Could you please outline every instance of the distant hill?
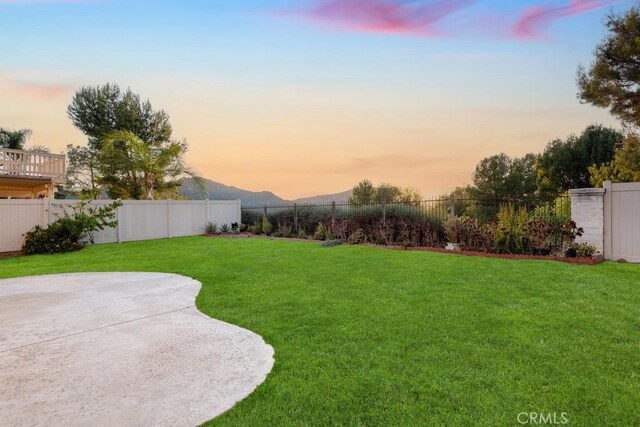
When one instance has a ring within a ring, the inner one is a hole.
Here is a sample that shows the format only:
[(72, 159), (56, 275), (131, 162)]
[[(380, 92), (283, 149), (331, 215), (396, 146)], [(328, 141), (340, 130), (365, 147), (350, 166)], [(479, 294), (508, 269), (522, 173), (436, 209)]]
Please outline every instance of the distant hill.
[(352, 189), (344, 192), (333, 194), (316, 196), (314, 197), (302, 198), (293, 200), (292, 202), (300, 204), (324, 204), (331, 203), (333, 200), (337, 203), (347, 203), (352, 193)]
[(228, 186), (211, 180), (203, 179), (205, 190), (205, 194), (201, 193), (195, 184), (192, 179), (186, 179), (183, 183), (181, 189), (181, 193), (188, 198), (194, 200), (203, 200), (207, 198), (211, 200), (241, 200), (244, 206), (252, 206), (273, 205), (286, 204), (290, 202), (283, 199), (270, 192), (265, 191), (261, 192), (254, 192), (237, 188), (238, 187)]
[(334, 201), (338, 203), (346, 203), (351, 195), (351, 190), (335, 194), (317, 196), (292, 200), (283, 199), (271, 192), (266, 191), (260, 192), (254, 192), (223, 184), (207, 179), (203, 179), (205, 189), (203, 195), (199, 190), (192, 179), (186, 179), (183, 183), (181, 189), (181, 193), (186, 197), (193, 200), (203, 200), (207, 198), (211, 200), (241, 200), (244, 206), (283, 205), (296, 203), (301, 204), (315, 204), (330, 203)]

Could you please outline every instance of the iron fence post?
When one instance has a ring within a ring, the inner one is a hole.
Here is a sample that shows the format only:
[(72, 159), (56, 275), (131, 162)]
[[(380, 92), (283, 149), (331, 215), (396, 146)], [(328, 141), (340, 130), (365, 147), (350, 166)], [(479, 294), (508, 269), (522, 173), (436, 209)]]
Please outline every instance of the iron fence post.
[(332, 226), (336, 225), (335, 224), (336, 216), (336, 202), (334, 201), (332, 201), (331, 210), (331, 216)]
[(455, 198), (454, 193), (451, 193), (450, 198), (450, 219), (451, 221), (455, 221), (456, 214), (455, 209)]

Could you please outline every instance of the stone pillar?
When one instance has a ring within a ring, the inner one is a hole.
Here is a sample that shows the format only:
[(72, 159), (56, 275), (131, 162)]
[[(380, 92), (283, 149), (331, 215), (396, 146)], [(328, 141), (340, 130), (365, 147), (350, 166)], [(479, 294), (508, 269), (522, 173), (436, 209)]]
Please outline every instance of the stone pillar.
[(570, 189), (572, 220), (580, 227), (584, 229), (584, 233), (582, 237), (577, 238), (575, 242), (582, 242), (589, 243), (595, 246), (599, 252), (604, 254), (604, 205), (605, 189), (602, 188)]

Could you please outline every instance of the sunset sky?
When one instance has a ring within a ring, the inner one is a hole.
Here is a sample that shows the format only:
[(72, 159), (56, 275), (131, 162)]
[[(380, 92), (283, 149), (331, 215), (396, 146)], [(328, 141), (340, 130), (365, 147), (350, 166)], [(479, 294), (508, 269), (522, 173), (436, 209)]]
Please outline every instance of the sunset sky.
[(58, 154), (69, 144), (86, 144), (86, 138), (72, 126), (65, 111), (77, 87), (115, 82), (130, 88), (170, 114), (177, 138), (186, 138), (191, 147), (187, 159), (203, 177), (250, 190), (270, 190), (285, 199), (344, 191), (363, 178), (417, 188), (426, 196), (437, 195), (469, 182), (476, 163), (484, 157), (502, 152), (515, 156), (541, 151), (550, 140), (580, 132), (592, 122), (619, 127), (607, 111), (578, 103), (575, 79), (577, 65), (590, 63), (593, 50), (605, 33), (603, 20), (608, 12), (628, 9), (634, 1), (566, 0), (431, 0), (324, 0), (298, 1), (238, 0), (231, 1), (179, 0), (0, 0), (0, 127), (33, 129), (31, 144), (45, 145)]

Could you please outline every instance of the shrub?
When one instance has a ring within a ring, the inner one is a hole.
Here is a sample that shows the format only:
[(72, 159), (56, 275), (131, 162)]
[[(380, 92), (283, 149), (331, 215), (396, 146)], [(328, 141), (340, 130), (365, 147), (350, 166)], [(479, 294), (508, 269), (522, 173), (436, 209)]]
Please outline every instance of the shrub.
[(99, 230), (115, 227), (118, 223), (115, 219), (116, 209), (123, 204), (117, 201), (105, 206), (93, 206), (89, 200), (83, 200), (77, 205), (72, 208), (72, 216), (65, 212), (65, 216), (55, 221), (46, 228), (37, 226), (25, 234), (25, 242), (22, 249), (26, 255), (65, 253), (79, 250), (88, 244), (93, 244), (93, 233)]
[(367, 242), (367, 238), (363, 230), (359, 229), (349, 236), (348, 240), (348, 244), (353, 245), (363, 244)]
[(247, 232), (249, 228), (249, 226), (244, 223), (241, 223), (239, 226), (239, 231), (242, 232)]
[(516, 210), (512, 204), (502, 205), (497, 215), (498, 221), (496, 225), (494, 246), (494, 250), (498, 253), (519, 254), (525, 253), (526, 249), (524, 245), (523, 239), (526, 235), (525, 231), (528, 215), (527, 210), (523, 208)]
[(318, 223), (318, 224), (315, 230), (314, 237), (315, 240), (325, 240), (326, 238), (326, 229), (323, 223)]
[(457, 218), (454, 224), (453, 224), (458, 241), (453, 243), (460, 243), (465, 250), (483, 252), (491, 252), (494, 246), (495, 228), (495, 224), (481, 224), (479, 220), (465, 216)]
[(591, 257), (597, 252), (597, 248), (593, 245), (588, 243), (574, 243), (569, 247), (575, 250), (576, 256), (581, 257)]
[(539, 219), (533, 219), (528, 221), (525, 227), (525, 230), (530, 242), (530, 246), (536, 249), (551, 249), (553, 237), (556, 232), (557, 228), (553, 223), (546, 219), (541, 218)]
[(273, 230), (273, 227), (271, 223), (268, 218), (264, 217), (262, 220), (261, 226), (261, 230), (265, 235), (270, 236)]
[(574, 242), (577, 237), (581, 237), (583, 235), (584, 229), (578, 226), (575, 222), (571, 220), (567, 220), (562, 226), (560, 230), (560, 235), (561, 233), (563, 243), (565, 247), (571, 246)]
[(250, 231), (257, 235), (263, 234), (262, 233), (262, 221), (256, 221), (253, 226), (252, 226)]
[(208, 222), (205, 227), (205, 233), (210, 236), (213, 235), (217, 234), (218, 230), (218, 228), (217, 224), (212, 222)]
[(220, 228), (220, 232), (224, 233), (228, 233), (230, 230), (230, 228), (228, 224), (223, 224)]
[(307, 236), (305, 231), (304, 228), (300, 228), (298, 232), (296, 237), (299, 239), (307, 239)]
[(448, 219), (444, 224), (445, 234), (449, 243), (459, 243), (458, 240), (457, 224), (455, 219)]
[(340, 240), (326, 240), (328, 241), (324, 241), (321, 246), (327, 248), (333, 247), (340, 246), (344, 244), (344, 241)]
[(274, 234), (275, 237), (279, 237), (288, 238), (292, 237), (292, 228), (291, 226), (286, 224), (280, 223), (275, 233)]
[(249, 225), (251, 224), (255, 224), (257, 222), (262, 220), (263, 215), (261, 211), (257, 210), (249, 210), (243, 209), (241, 212), (241, 223)]

